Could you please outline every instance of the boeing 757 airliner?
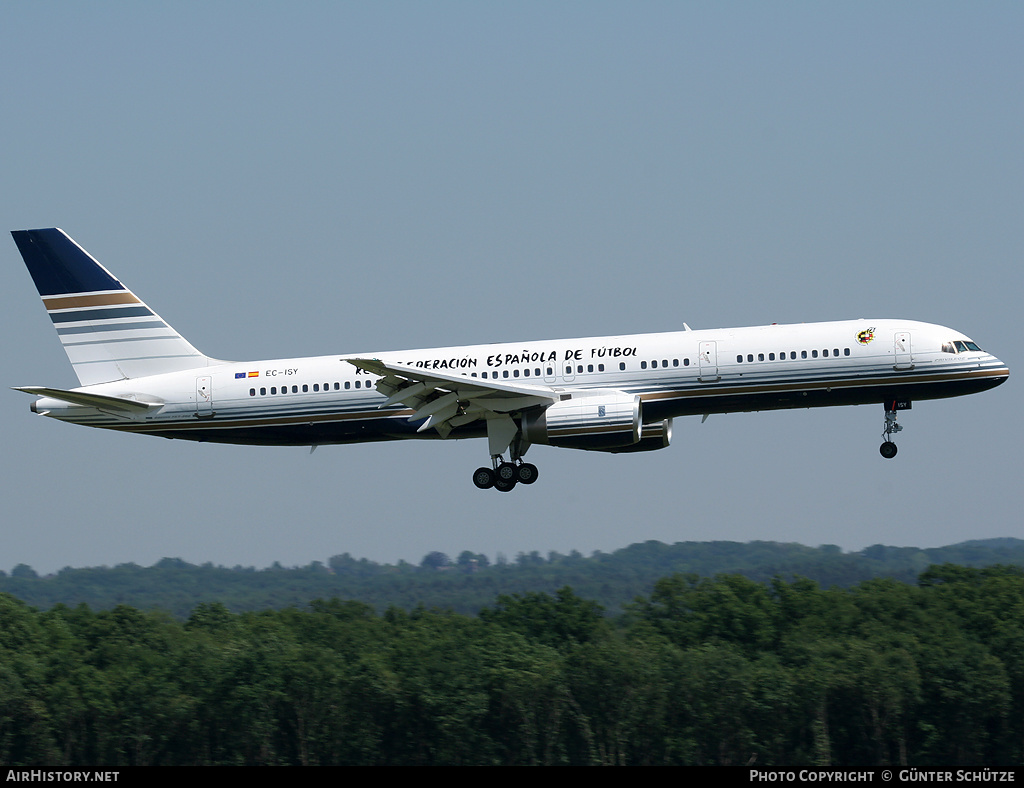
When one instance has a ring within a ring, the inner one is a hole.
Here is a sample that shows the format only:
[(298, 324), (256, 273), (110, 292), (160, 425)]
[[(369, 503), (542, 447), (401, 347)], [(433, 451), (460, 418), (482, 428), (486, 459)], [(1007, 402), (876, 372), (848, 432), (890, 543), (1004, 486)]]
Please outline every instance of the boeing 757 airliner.
[(882, 457), (896, 456), (897, 413), (917, 401), (957, 396), (991, 389), (1008, 379), (1008, 366), (960, 332), (937, 325), (907, 320), (877, 319), (703, 330), (675, 332), (237, 362), (216, 360), (201, 353), (59, 228), (13, 231), (12, 233), (81, 385), (69, 390), (36, 386), (17, 388), (37, 397), (31, 411), (75, 424), (172, 438), (239, 444), (319, 446), (395, 439), (486, 437), (491, 463), (473, 472), (475, 486), (506, 491), (537, 480), (538, 468), (522, 459), (532, 444), (617, 453), (655, 450), (669, 446), (675, 416), (875, 403), (884, 405)]

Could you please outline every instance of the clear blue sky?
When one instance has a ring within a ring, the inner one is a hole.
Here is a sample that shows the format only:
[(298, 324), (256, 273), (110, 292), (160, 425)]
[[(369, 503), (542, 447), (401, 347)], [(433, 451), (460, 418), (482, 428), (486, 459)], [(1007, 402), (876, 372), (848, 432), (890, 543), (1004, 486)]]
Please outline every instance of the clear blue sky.
[[(1008, 384), (975, 397), (919, 403), (901, 419), (900, 454), (892, 463), (880, 459), (881, 406), (678, 419), (672, 448), (641, 456), (607, 456), (535, 446), (540, 482), (506, 496), (474, 489), (469, 473), (487, 460), (484, 441), (431, 442), (302, 449), (201, 445), (83, 429), (32, 416), (27, 395), (3, 388), (0, 569), (152, 563), (165, 556), (229, 565), (305, 564), (344, 552), (378, 561), (418, 561), (427, 552), (610, 551), (639, 540), (774, 540), (859, 548), (875, 543), (931, 546), (984, 537), (1023, 536), (1020, 302), (1024, 289), (1024, 6), (1018, 3), (257, 3), (153, 3), (7, 3), (0, 9), (3, 167), (0, 207), (6, 230), (60, 225), (206, 354), (234, 360), (608, 334), (866, 317), (906, 317), (961, 329), (1012, 367)], [(4, 386), (77, 383), (9, 235), (0, 267)]]

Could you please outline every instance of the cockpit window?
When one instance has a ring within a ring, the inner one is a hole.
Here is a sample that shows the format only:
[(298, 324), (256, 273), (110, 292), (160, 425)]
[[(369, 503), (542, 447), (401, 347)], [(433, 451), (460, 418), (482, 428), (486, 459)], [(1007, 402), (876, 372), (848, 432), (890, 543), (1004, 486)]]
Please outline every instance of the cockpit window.
[(952, 342), (943, 343), (943, 352), (950, 352), (954, 353), (961, 352), (984, 352), (977, 344), (970, 340), (964, 341), (957, 340)]

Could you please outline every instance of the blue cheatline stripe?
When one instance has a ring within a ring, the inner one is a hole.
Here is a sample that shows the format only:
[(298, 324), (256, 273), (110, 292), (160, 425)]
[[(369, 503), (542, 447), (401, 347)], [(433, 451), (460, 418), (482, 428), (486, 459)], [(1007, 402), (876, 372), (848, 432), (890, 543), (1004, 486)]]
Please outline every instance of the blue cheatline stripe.
[[(138, 329), (169, 328), (163, 321), (149, 321), (145, 322), (120, 323), (94, 326), (88, 326), (57, 328), (57, 333), (62, 336), (66, 335), (88, 333), (114, 331), (124, 331)], [(109, 340), (115, 342), (118, 340)]]
[(50, 312), (51, 319), (55, 323), (135, 317), (155, 317), (154, 313), (148, 307), (142, 306), (134, 307), (85, 309), (67, 312)]
[(61, 341), (65, 348), (75, 348), (101, 344), (106, 345), (120, 344), (130, 342), (146, 342), (177, 339), (177, 335), (162, 335), (158, 336), (148, 335), (148, 336), (119, 338), (113, 340), (108, 338), (95, 340), (90, 340), (78, 342)]
[(64, 233), (55, 227), (46, 229), (13, 231), (12, 235), (41, 296), (46, 296), (116, 290), (125, 290), (124, 286)]
[[(118, 357), (114, 359), (103, 359), (87, 361), (78, 361), (72, 362), (74, 367), (92, 364), (108, 364), (116, 362), (118, 363), (130, 361), (136, 361), (157, 359), (180, 358), (199, 358), (200, 356), (189, 354), (176, 354), (174, 355), (155, 355), (136, 357)], [(197, 367), (197, 369), (206, 369), (201, 367)]]

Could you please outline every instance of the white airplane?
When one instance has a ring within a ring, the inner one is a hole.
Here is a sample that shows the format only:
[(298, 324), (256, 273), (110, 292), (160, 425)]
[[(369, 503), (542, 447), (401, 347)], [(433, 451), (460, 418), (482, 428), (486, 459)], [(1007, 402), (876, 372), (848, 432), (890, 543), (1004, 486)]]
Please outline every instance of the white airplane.
[(655, 450), (669, 446), (675, 416), (877, 403), (885, 407), (882, 457), (896, 456), (897, 411), (910, 408), (912, 401), (958, 396), (993, 388), (1008, 379), (1008, 367), (957, 330), (915, 321), (879, 319), (703, 330), (648, 334), (240, 362), (216, 361), (196, 349), (59, 228), (12, 232), (81, 385), (71, 390), (33, 386), (16, 388), (39, 397), (31, 405), (32, 412), (76, 424), (172, 438), (238, 444), (315, 446), (410, 438), (487, 437), (491, 464), (473, 472), (475, 486), (505, 491), (537, 480), (537, 467), (522, 460), (532, 443), (614, 453)]

